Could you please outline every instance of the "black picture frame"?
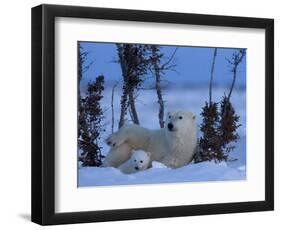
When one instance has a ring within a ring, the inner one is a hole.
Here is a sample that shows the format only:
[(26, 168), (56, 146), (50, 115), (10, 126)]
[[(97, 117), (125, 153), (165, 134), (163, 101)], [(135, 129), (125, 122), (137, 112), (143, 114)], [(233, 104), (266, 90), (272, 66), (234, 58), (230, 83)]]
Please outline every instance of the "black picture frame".
[[(274, 210), (274, 204), (274, 19), (239, 17), (179, 13), (100, 8), (54, 5), (42, 5), (32, 8), (32, 203), (31, 207), (32, 221), (39, 224), (44, 225), (124, 220), (150, 218), (156, 218), (216, 214)], [(95, 211), (64, 213), (55, 213), (55, 90), (55, 48), (54, 44), (55, 30), (55, 17), (64, 17), (98, 19), (118, 20), (146, 22), (203, 25), (249, 28), (258, 28), (265, 29), (265, 77), (265, 88), (266, 92), (265, 105), (266, 112), (265, 165), (265, 201), (259, 201), (196, 205), (165, 207)]]

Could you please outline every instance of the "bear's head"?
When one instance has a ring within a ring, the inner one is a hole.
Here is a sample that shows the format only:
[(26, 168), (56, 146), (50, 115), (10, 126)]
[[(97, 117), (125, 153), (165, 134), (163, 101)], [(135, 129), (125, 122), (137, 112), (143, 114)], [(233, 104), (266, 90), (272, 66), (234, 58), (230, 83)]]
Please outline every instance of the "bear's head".
[(138, 171), (142, 171), (146, 169), (147, 169), (150, 164), (150, 153), (140, 150), (135, 150), (132, 152), (131, 161), (132, 165), (134, 169), (134, 170)]
[(170, 133), (177, 133), (186, 132), (187, 129), (191, 127), (196, 127), (196, 121), (195, 116), (192, 112), (186, 111), (178, 111), (174, 112), (168, 112), (167, 115), (165, 123), (165, 127), (169, 134)]

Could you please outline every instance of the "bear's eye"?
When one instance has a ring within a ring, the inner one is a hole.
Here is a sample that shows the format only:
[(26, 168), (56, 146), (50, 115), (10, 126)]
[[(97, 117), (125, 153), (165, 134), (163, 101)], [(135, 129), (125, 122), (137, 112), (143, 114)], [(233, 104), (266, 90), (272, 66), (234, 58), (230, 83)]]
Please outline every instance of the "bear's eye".
[(136, 162), (136, 160), (133, 161)]
[(169, 114), (169, 119), (171, 119), (171, 116)]
[(183, 119), (183, 117), (181, 116), (179, 116), (179, 119)]
[(142, 159), (140, 162), (141, 163), (143, 163)]

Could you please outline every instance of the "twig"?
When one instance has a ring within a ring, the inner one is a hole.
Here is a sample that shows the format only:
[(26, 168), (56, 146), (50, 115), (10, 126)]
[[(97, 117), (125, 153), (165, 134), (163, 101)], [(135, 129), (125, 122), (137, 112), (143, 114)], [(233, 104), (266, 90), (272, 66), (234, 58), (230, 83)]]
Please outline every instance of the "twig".
[(169, 65), (169, 64), (173, 59), (178, 49), (178, 47), (176, 47), (172, 54), (166, 63), (163, 64), (160, 69), (165, 69), (166, 66)]

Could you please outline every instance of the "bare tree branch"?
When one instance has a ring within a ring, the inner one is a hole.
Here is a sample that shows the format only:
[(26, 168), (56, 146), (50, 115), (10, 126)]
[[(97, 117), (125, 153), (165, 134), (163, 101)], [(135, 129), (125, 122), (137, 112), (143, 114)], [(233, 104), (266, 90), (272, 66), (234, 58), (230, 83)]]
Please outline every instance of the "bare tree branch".
[(166, 63), (163, 64), (160, 69), (165, 69), (166, 66), (169, 65), (172, 60), (173, 60), (176, 53), (178, 49), (178, 47), (176, 47), (172, 54)]
[(215, 63), (217, 52), (217, 48), (215, 48), (214, 51), (212, 63), (211, 72), (211, 76), (209, 86), (209, 105), (211, 105), (212, 101), (212, 91), (213, 79), (214, 73)]
[(115, 124), (114, 120), (115, 122), (114, 113), (114, 95), (115, 89), (117, 86), (119, 82), (118, 80), (113, 86), (112, 88), (111, 101), (112, 118), (112, 123), (111, 128), (112, 134), (114, 131), (114, 122)]
[(230, 60), (230, 64), (232, 64), (232, 67), (233, 66), (231, 70), (233, 74), (233, 78), (229, 93), (227, 97), (228, 102), (229, 101), (235, 84), (237, 75), (237, 69), (242, 60), (246, 53), (246, 50), (244, 49), (240, 49), (238, 53), (237, 52), (233, 54), (233, 57), (231, 62)]

